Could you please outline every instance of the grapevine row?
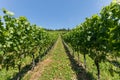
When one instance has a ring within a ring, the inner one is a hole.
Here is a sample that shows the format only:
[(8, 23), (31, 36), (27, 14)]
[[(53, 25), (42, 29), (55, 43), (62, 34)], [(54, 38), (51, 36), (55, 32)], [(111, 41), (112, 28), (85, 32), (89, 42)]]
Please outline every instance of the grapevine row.
[[(98, 80), (100, 80), (100, 63), (106, 61), (108, 57), (112, 56), (113, 57), (120, 57), (120, 5), (116, 3), (111, 3), (111, 4), (107, 6), (102, 9), (99, 15), (97, 14), (96, 14), (89, 18), (86, 18), (85, 22), (84, 22), (64, 35), (63, 37), (64, 41), (70, 45), (74, 51), (80, 52), (80, 53), (84, 55), (84, 66), (86, 69), (86, 55), (88, 54), (90, 58), (94, 60), (94, 63), (97, 69)], [(78, 52), (78, 56), (79, 58), (79, 54)]]
[(1, 16), (0, 21), (0, 69), (2, 69), (6, 68), (7, 72), (12, 66), (15, 69), (17, 67), (19, 72), (20, 72), (23, 65), (27, 65), (28, 64), (24, 63), (24, 59), (29, 56), (30, 58), (31, 56), (32, 61), (29, 61), (33, 63), (32, 67), (34, 68), (35, 64), (35, 58), (37, 57), (41, 58), (42, 53), (41, 52), (49, 47), (55, 42), (56, 38), (50, 33), (49, 33), (42, 28), (38, 27), (35, 25), (31, 25), (29, 21), (28, 21), (26, 17), (22, 16), (18, 17), (20, 18), (15, 18), (9, 10), (8, 12), (5, 8), (4, 10), (3, 8), (4, 16)]

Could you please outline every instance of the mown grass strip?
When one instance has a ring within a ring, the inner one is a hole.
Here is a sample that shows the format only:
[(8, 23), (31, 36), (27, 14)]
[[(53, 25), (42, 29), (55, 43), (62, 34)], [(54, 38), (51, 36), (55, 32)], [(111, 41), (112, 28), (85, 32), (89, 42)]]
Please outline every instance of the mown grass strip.
[(52, 61), (49, 65), (44, 68), (44, 72), (42, 73), (40, 78), (38, 79), (41, 80), (75, 80), (76, 76), (75, 77), (75, 73), (71, 68), (71, 64), (67, 55), (66, 54), (64, 47), (62, 43), (62, 41), (60, 37), (59, 36), (58, 42), (57, 40), (56, 47), (55, 46), (54, 50), (51, 54), (52, 58), (51, 57)]

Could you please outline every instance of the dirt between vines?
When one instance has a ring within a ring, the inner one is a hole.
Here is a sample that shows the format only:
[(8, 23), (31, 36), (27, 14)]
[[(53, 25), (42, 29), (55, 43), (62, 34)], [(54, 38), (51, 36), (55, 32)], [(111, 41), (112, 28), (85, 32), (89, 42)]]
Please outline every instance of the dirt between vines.
[(34, 70), (29, 72), (31, 76), (30, 79), (31, 80), (38, 80), (44, 70), (44, 67), (50, 64), (52, 61), (50, 58), (50, 57), (46, 59), (45, 60), (38, 64), (39, 65), (35, 67)]
[(45, 59), (41, 62), (37, 64), (38, 65), (34, 68), (33, 72), (32, 70), (27, 73), (30, 74), (30, 79), (28, 80), (38, 80), (41, 76), (44, 71), (44, 68), (49, 65), (52, 61), (51, 57), (53, 57), (49, 55), (54, 51), (54, 50), (58, 41), (57, 41), (53, 47), (48, 53), (46, 56), (47, 56), (47, 59)]

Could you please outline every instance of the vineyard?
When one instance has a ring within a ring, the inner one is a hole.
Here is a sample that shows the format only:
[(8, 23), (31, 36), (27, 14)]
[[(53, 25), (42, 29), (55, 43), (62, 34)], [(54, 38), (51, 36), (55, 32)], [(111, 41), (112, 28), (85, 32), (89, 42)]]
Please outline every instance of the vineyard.
[[(54, 43), (56, 40), (57, 36), (52, 34), (52, 33), (47, 32), (43, 29), (35, 25), (31, 25), (25, 16), (21, 16), (18, 18), (14, 18), (10, 13), (10, 12), (5, 9), (3, 9), (4, 14), (3, 18), (5, 22), (3, 23), (1, 18), (0, 23), (0, 69), (2, 69), (0, 76), (2, 76), (1, 79), (3, 80), (11, 77), (11, 75), (15, 75), (17, 72), (20, 73), (22, 68), (28, 68), (27, 66), (31, 64), (32, 66), (33, 69), (37, 61), (41, 60), (41, 57), (45, 55), (46, 53)], [(20, 75), (19, 73), (17, 78), (19, 79), (19, 75)]]
[[(120, 6), (119, 4), (115, 4), (111, 3), (110, 5), (105, 7), (101, 10), (100, 15), (95, 14), (90, 18), (86, 18), (85, 22), (79, 25), (71, 31), (66, 34), (63, 36), (65, 41), (65, 42), (69, 44), (73, 50), (73, 53), (77, 51), (78, 61), (80, 61), (80, 54), (82, 54), (84, 58), (84, 65), (85, 69), (87, 68), (86, 59), (87, 54), (92, 60), (90, 60), (93, 65), (93, 62), (96, 67), (97, 72), (98, 80), (100, 80), (100, 74), (102, 74), (102, 76), (101, 77), (106, 75), (107, 76), (109, 74), (105, 74), (103, 75), (104, 72), (100, 72), (104, 70), (104, 69), (107, 70), (107, 69), (109, 70), (111, 75), (114, 76), (114, 73), (118, 73), (119, 74), (118, 77), (111, 79), (114, 80), (118, 80), (118, 78), (120, 75), (120, 40), (120, 13)], [(111, 63), (115, 66), (113, 66), (110, 64), (108, 63)], [(105, 80), (107, 79), (103, 79), (101, 80)], [(102, 70), (99, 69), (102, 68)], [(91, 66), (92, 69), (92, 65)], [(74, 57), (74, 54), (73, 55)]]
[(13, 13), (3, 8), (2, 10), (4, 14), (4, 15), (0, 17), (0, 80), (120, 80), (120, 5), (116, 3), (111, 3), (111, 4), (103, 8), (99, 14), (96, 14), (88, 18), (81, 24), (70, 30), (62, 31), (53, 31), (55, 30), (50, 31), (34, 24), (31, 24), (25, 16), (21, 16), (17, 18), (15, 17), (14, 17)]

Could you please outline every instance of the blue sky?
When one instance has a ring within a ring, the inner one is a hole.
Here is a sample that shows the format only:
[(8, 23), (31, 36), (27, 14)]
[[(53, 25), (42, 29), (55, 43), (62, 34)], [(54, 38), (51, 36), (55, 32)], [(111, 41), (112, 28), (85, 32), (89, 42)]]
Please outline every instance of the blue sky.
[[(88, 17), (93, 16), (91, 15), (99, 13), (102, 7), (108, 5), (113, 0), (0, 0), (0, 9), (4, 8), (11, 11), (15, 13), (15, 17), (24, 16), (26, 16), (28, 19), (32, 24), (36, 24), (45, 28), (52, 29), (68, 28), (72, 28), (81, 23), (84, 22), (85, 18)], [(0, 15), (2, 15), (2, 11), (0, 10)]]

